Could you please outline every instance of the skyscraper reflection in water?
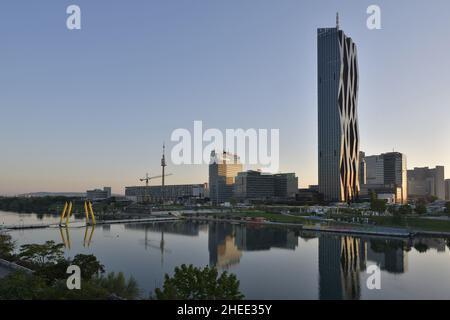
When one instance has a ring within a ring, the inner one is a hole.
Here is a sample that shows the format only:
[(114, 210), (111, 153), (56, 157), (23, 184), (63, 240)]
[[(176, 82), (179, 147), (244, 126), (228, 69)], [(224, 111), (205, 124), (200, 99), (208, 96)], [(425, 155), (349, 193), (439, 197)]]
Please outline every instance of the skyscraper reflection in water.
[(405, 250), (407, 243), (403, 240), (397, 239), (359, 238), (347, 236), (323, 234), (319, 236), (319, 298), (327, 300), (356, 299), (361, 299), (361, 286), (366, 284), (361, 282), (364, 278), (362, 273), (366, 271), (367, 266), (373, 264), (378, 266), (380, 270), (395, 274), (403, 273), (407, 271), (407, 255)]
[(222, 268), (227, 268), (232, 265), (239, 263), (243, 252), (248, 251), (258, 251), (269, 250), (272, 248), (277, 248), (295, 250), (298, 245), (298, 237), (294, 231), (287, 229), (240, 225), (236, 225), (224, 223), (210, 223), (208, 227), (208, 244), (210, 260), (210, 265)]
[(366, 270), (366, 261), (367, 245), (366, 241), (361, 239), (345, 236), (320, 235), (319, 240), (319, 298), (327, 300), (356, 299), (360, 299), (360, 272)]

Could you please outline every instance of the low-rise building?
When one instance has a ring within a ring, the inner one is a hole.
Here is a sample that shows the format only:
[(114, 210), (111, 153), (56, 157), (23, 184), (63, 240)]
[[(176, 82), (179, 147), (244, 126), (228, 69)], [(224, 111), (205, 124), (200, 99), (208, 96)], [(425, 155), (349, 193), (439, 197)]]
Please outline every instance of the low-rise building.
[(250, 200), (263, 200), (295, 198), (298, 191), (298, 179), (294, 173), (285, 173), (275, 174), (263, 173), (259, 171), (248, 171), (244, 172), (241, 172), (236, 176), (233, 191), (233, 196), (237, 201)]
[(262, 173), (258, 171), (248, 171), (246, 172), (241, 172), (236, 176), (235, 181), (233, 192), (233, 197), (238, 200), (264, 200), (272, 198), (275, 196), (274, 180), (273, 175), (269, 174)]
[(133, 202), (156, 201), (160, 201), (163, 199), (166, 201), (171, 201), (176, 202), (184, 200), (197, 199), (203, 199), (207, 193), (207, 183), (202, 184), (194, 184), (172, 185), (167, 185), (162, 188), (162, 186), (133, 186), (125, 187), (125, 197)]
[(313, 188), (309, 187), (311, 188), (304, 188), (298, 189), (298, 191), (295, 197), (296, 201), (307, 204), (314, 204), (319, 203), (323, 200), (320, 195), (318, 189)]
[(111, 187), (104, 187), (102, 191), (102, 189), (98, 189), (88, 190), (86, 192), (86, 197), (88, 200), (95, 201), (104, 200), (110, 198), (111, 198)]

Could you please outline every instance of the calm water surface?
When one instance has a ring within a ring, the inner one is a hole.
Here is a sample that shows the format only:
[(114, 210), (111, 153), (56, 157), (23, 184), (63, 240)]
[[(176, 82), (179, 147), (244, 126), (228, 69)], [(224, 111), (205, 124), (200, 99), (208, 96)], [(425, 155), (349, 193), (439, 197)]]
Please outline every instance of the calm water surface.
[[(66, 256), (73, 256), (78, 253), (93, 254), (106, 266), (107, 271), (121, 271), (137, 280), (145, 296), (162, 284), (164, 274), (173, 272), (174, 268), (184, 263), (199, 266), (212, 265), (236, 274), (241, 283), (241, 289), (248, 299), (413, 299), (450, 299), (450, 261), (449, 240), (441, 238), (424, 238), (408, 240), (360, 237), (304, 232), (291, 228), (235, 225), (224, 223), (169, 222), (150, 224), (123, 224), (85, 228), (21, 230), (10, 232), (18, 246), (29, 243), (43, 243), (48, 240), (66, 244)], [(7, 224), (57, 222), (59, 217), (0, 213), (0, 224)], [(381, 268), (381, 290), (370, 290), (366, 288), (367, 267), (374, 264)]]

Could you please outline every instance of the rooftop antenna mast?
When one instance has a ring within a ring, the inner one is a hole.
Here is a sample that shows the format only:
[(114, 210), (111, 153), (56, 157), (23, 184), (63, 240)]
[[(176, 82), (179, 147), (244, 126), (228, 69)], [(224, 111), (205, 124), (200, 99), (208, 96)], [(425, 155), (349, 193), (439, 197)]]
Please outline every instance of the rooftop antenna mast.
[(336, 28), (338, 31), (340, 27), (339, 22), (339, 12), (337, 12), (336, 15)]

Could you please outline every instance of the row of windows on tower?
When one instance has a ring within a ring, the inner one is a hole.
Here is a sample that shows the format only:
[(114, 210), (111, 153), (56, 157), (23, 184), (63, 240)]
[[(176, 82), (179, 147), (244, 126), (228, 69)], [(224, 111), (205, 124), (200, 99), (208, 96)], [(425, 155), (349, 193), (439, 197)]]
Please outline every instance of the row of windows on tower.
[[(336, 78), (336, 73), (334, 73), (333, 75), (333, 79), (335, 82)], [(323, 83), (322, 82), (322, 77), (319, 77), (319, 84)]]
[[(335, 149), (334, 151), (334, 155), (336, 158), (337, 154), (337, 152)], [(322, 155), (322, 151), (319, 152), (319, 156), (321, 159)]]

